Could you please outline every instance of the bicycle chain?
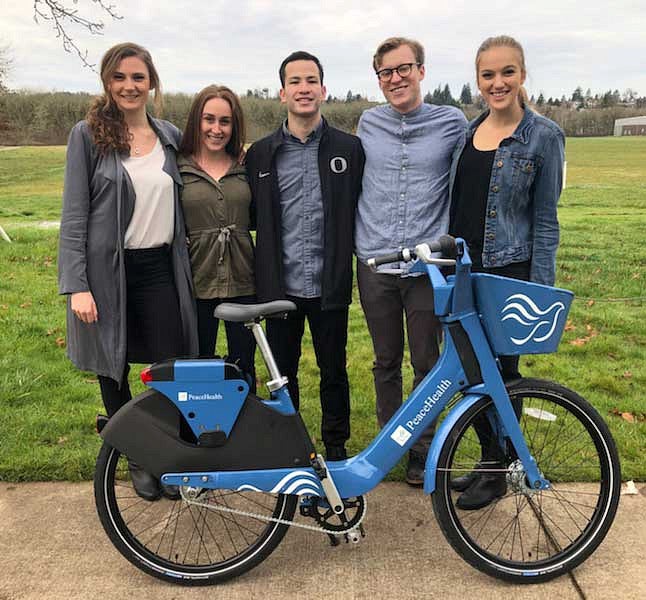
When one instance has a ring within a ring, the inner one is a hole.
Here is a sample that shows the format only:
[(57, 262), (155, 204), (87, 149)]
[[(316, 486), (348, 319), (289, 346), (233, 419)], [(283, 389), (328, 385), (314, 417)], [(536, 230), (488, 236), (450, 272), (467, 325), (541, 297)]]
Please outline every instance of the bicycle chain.
[(353, 526), (342, 530), (332, 532), (320, 526), (313, 526), (300, 523), (290, 520), (276, 518), (231, 508), (216, 504), (211, 504), (190, 499), (185, 495), (183, 487), (180, 487), (180, 493), (184, 501), (191, 505), (198, 506), (213, 510), (241, 515), (269, 522), (274, 522), (285, 525), (326, 534), (341, 535), (349, 532), (359, 527), (365, 517), (367, 510), (367, 502), (364, 495), (363, 499), (364, 503), (362, 516)]

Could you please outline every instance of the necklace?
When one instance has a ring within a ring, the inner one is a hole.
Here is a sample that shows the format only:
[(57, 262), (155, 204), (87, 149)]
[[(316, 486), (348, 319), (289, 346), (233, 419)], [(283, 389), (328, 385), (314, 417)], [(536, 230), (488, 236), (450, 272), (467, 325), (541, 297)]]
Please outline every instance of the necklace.
[(140, 147), (134, 143), (134, 136), (131, 132), (130, 134), (129, 132), (128, 139), (131, 144), (131, 149), (134, 153), (134, 155), (139, 155), (141, 151)]

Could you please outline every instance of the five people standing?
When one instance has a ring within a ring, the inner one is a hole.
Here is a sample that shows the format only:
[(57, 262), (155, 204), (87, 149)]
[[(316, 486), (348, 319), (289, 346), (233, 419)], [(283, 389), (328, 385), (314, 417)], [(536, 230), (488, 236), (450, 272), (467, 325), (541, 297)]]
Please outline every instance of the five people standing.
[[(523, 87), (526, 72), (522, 47), (510, 37), (486, 39), (475, 56), (478, 87), (489, 108), (469, 125), (459, 108), (424, 104), (420, 88), (425, 75), (424, 47), (415, 40), (395, 36), (379, 44), (372, 63), (387, 104), (364, 111), (355, 137), (330, 126), (320, 112), (326, 96), (322, 65), (316, 56), (302, 51), (292, 53), (280, 64), (280, 99), (287, 109), (287, 119), (270, 135), (254, 143), (244, 158), (245, 121), (238, 97), (225, 86), (208, 86), (194, 98), (183, 137), (173, 125), (147, 115), (148, 92), (155, 90), (155, 104), (161, 99), (158, 76), (147, 50), (129, 42), (111, 48), (102, 59), (101, 72), (105, 93), (95, 101), (86, 119), (75, 126), (69, 139), (59, 251), (59, 290), (68, 296), (68, 355), (78, 367), (98, 374), (104, 404), (110, 417), (129, 399), (128, 362), (152, 362), (183, 355), (213, 356), (218, 324), (212, 310), (223, 300), (246, 303), (287, 298), (296, 303), (297, 310), (267, 323), (268, 338), (295, 405), (299, 406), (298, 373), (304, 324), (308, 321), (320, 374), (321, 432), (328, 460), (344, 460), (350, 431), (350, 403), (346, 359), (348, 309), (352, 295), (352, 254), (356, 252), (358, 289), (375, 353), (374, 378), (378, 424), (382, 427), (401, 405), (405, 326), (416, 387), (437, 361), (440, 327), (433, 311), (433, 289), (424, 278), (409, 273), (409, 264), (390, 264), (373, 273), (366, 264), (368, 258), (434, 239), (447, 232), (466, 238), (477, 270), (553, 285), (559, 228), (555, 209), (561, 191), (564, 137), (557, 125), (529, 109)], [(501, 493), (501, 481), (472, 473), (454, 485), (463, 493), (460, 508), (481, 507)], [(255, 381), (253, 336), (241, 323), (225, 323), (230, 355)], [(433, 425), (410, 450), (406, 481), (421, 486)], [(152, 501), (167, 489), (131, 464), (137, 493)], [(518, 377), (518, 359), (501, 357), (503, 376)], [(257, 228), (255, 253), (249, 229)]]

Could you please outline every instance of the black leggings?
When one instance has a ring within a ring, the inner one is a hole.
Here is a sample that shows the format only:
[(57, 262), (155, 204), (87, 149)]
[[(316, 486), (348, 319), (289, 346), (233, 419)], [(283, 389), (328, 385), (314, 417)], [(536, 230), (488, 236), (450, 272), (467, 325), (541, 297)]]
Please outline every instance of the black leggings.
[(126, 250), (125, 257), (127, 288), (127, 361), (120, 383), (106, 376), (98, 376), (103, 402), (109, 417), (132, 398), (128, 383), (129, 363), (151, 363), (183, 355), (183, 341), (179, 303), (173, 276), (169, 247), (165, 245), (157, 248)]
[[(481, 460), (488, 461), (504, 462), (506, 456), (512, 460), (517, 459), (516, 454), (511, 444), (507, 451), (498, 445), (498, 438), (486, 416), (482, 415), (474, 420), (474, 428), (480, 441), (482, 455)], [(473, 272), (483, 272), (508, 277), (525, 281), (529, 281), (530, 267), (530, 260), (520, 263), (513, 263), (506, 266), (495, 268), (474, 268)], [(499, 360), (503, 379), (508, 381), (522, 377), (519, 371), (519, 355), (512, 356), (499, 356)], [(522, 400), (513, 400), (511, 405), (519, 421), (522, 411)]]

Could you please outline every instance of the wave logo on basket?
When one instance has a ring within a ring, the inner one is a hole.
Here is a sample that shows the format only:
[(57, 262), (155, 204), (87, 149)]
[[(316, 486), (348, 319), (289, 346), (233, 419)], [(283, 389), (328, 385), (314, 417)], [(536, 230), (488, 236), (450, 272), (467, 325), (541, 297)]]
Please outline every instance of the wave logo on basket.
[(515, 345), (523, 345), (529, 341), (542, 342), (550, 338), (556, 330), (559, 316), (565, 309), (565, 305), (559, 301), (555, 302), (545, 309), (539, 308), (532, 299), (523, 294), (513, 294), (506, 299), (505, 304), (501, 311), (503, 321), (512, 320), (518, 323), (523, 327), (515, 327), (522, 330), (522, 337), (509, 337)]
[[(303, 470), (298, 470), (287, 474), (278, 481), (269, 491), (272, 493), (279, 493), (299, 495), (304, 495), (309, 494), (322, 496), (324, 495), (320, 487), (318, 480), (315, 475)], [(237, 488), (237, 491), (253, 491), (255, 492), (264, 491), (250, 484), (243, 484)]]

